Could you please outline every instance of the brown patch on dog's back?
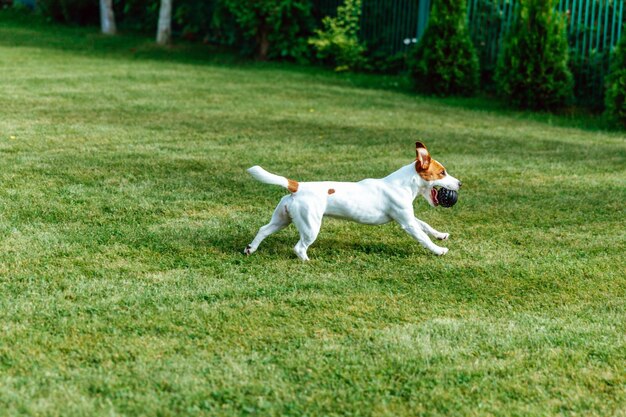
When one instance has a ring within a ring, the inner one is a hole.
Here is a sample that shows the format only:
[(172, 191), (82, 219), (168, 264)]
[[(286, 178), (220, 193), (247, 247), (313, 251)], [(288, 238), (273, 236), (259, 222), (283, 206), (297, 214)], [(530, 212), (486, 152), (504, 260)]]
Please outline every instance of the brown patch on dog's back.
[(298, 190), (299, 184), (298, 182), (294, 180), (288, 179), (288, 190), (292, 193), (296, 193)]
[(335, 190), (331, 188), (331, 189), (328, 190), (328, 194), (330, 195), (335, 193)]

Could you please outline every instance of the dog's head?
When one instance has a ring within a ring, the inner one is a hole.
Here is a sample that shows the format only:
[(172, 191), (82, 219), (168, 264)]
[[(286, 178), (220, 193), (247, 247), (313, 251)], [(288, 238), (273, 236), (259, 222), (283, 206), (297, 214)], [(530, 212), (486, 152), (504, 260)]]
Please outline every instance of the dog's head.
[(418, 175), (419, 187), (419, 192), (427, 201), (431, 206), (435, 207), (438, 205), (437, 194), (437, 187), (441, 187), (456, 191), (458, 191), (462, 184), (459, 180), (448, 174), (444, 166), (436, 160), (432, 159), (429, 152), (423, 143), (416, 141), (416, 158), (415, 167)]

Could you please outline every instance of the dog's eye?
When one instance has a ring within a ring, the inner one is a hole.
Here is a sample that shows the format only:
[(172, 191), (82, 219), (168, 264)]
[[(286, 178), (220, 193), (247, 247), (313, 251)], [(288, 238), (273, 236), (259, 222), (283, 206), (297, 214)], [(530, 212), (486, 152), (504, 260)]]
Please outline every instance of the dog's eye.
[(445, 175), (444, 176), (446, 175), (446, 171), (444, 169), (442, 172), (441, 170), (441, 175)]

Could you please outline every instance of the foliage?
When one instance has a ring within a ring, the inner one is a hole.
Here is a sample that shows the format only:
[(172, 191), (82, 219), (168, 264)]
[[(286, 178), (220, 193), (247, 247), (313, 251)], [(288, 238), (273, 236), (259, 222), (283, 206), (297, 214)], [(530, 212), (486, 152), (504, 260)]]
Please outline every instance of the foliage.
[(174, 26), (179, 29), (183, 38), (190, 40), (196, 40), (200, 38), (206, 39), (212, 31), (215, 11), (217, 7), (217, 1), (176, 0), (174, 4), (175, 9), (173, 14)]
[(98, 24), (100, 16), (99, 13), (99, 4), (97, 0), (37, 0), (36, 5), (38, 11), (45, 16), (58, 22), (83, 25)]
[[(175, 34), (189, 40), (197, 40), (206, 38), (212, 31), (211, 25), (217, 1), (179, 0), (173, 1), (172, 28)], [(119, 28), (120, 27), (145, 33), (153, 33), (157, 25), (160, 2), (159, 0), (115, 0), (114, 6)]]
[(606, 73), (609, 71), (609, 58), (610, 52), (609, 48), (603, 50), (593, 49), (583, 56), (583, 55), (576, 53), (575, 48), (570, 48), (568, 66), (573, 75), (574, 91), (574, 102), (591, 110), (598, 111), (604, 110)]
[(238, 38), (244, 52), (254, 52), (257, 58), (262, 60), (286, 58), (301, 61), (307, 60), (309, 55), (309, 48), (306, 41), (311, 32), (314, 23), (311, 12), (311, 2), (307, 0), (222, 0), (223, 11), (232, 15), (234, 20)]
[(370, 48), (370, 44), (368, 42), (364, 58), (367, 62), (366, 67), (369, 72), (385, 74), (399, 74), (406, 71), (407, 53), (405, 52), (399, 52), (392, 54), (387, 51), (375, 48)]
[[(152, 34), (156, 30), (160, 3), (160, 0), (114, 0), (114, 9), (118, 27), (120, 28)], [(181, 2), (189, 2), (195, 0), (175, 0), (173, 6), (175, 11), (179, 7)], [(176, 14), (173, 11), (173, 16)]]
[(519, 14), (514, 25), (508, 35), (499, 57), (495, 76), (499, 94), (512, 104), (518, 107), (539, 110), (555, 110), (569, 103), (573, 94), (573, 79), (568, 64), (568, 48), (565, 29), (565, 21), (554, 5), (556, 0), (522, 0)]
[(626, 128), (626, 34), (623, 34), (619, 44), (612, 56), (611, 71), (607, 79), (606, 87), (605, 104), (607, 113), (612, 120), (618, 123), (621, 127)]
[(472, 95), (478, 87), (479, 81), (479, 64), (475, 49), (470, 37), (467, 25), (466, 0), (436, 0), (429, 18), (429, 22), (424, 34), (410, 53), (408, 58), (411, 78), (415, 89), (419, 92), (444, 96), (453, 95)]
[(344, 3), (337, 8), (337, 17), (326, 16), (322, 21), (323, 29), (317, 29), (314, 36), (309, 39), (309, 43), (314, 46), (317, 58), (336, 67), (336, 70), (358, 69), (363, 67), (365, 63), (364, 54), (366, 50), (365, 46), (361, 44), (358, 38), (358, 34), (360, 26), (361, 6), (361, 0), (345, 0)]

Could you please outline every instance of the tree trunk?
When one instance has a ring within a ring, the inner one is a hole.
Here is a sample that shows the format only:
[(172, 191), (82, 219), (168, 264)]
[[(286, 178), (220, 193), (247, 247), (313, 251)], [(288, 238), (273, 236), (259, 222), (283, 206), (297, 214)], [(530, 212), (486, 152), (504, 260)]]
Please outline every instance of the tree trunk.
[(112, 4), (113, 0), (100, 0), (100, 11), (101, 29), (103, 34), (114, 35), (116, 32), (116, 27), (114, 13)]
[(265, 22), (260, 24), (259, 31), (257, 35), (257, 59), (261, 61), (266, 61), (268, 58), (268, 54), (270, 45), (269, 40), (269, 28)]
[(160, 45), (168, 45), (171, 41), (171, 26), (172, 4), (172, 0), (161, 0), (159, 16), (156, 41)]

